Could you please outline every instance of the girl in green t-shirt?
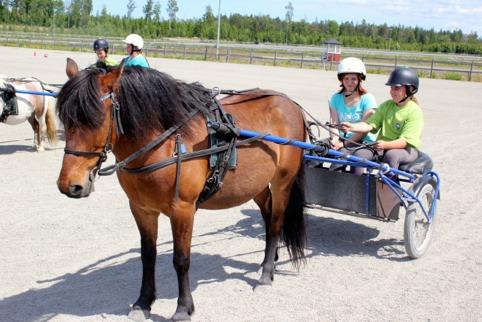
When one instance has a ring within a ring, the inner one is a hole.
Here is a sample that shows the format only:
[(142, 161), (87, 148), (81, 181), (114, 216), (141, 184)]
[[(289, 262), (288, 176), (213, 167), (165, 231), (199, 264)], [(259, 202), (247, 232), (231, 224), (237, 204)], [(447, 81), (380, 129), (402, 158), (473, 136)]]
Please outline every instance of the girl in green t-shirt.
[(96, 66), (101, 67), (105, 66), (106, 67), (113, 67), (118, 65), (118, 62), (110, 57), (108, 57), (109, 45), (106, 39), (98, 39), (94, 41), (93, 45), (93, 49), (96, 54), (97, 58), (97, 62), (95, 64)]
[[(354, 123), (342, 122), (341, 125), (343, 131), (361, 132), (378, 132), (377, 140), (372, 147), (383, 154), (382, 162), (388, 163), (390, 167), (397, 169), (401, 163), (409, 163), (415, 161), (418, 156), (418, 149), (421, 144), (421, 135), (423, 127), (423, 114), (414, 95), (418, 91), (419, 85), (419, 80), (415, 71), (409, 68), (399, 67), (394, 70), (390, 75), (386, 85), (390, 86), (390, 94), (392, 99), (381, 104), (377, 109), (376, 113), (363, 122)], [(362, 174), (364, 170), (363, 168), (355, 168), (355, 174)]]

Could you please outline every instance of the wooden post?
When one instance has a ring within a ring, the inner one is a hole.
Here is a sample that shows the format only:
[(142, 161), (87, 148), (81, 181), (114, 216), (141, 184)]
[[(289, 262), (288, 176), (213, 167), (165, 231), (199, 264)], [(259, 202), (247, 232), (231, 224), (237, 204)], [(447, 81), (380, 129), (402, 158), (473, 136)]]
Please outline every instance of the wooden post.
[(187, 47), (188, 46), (184, 45), (183, 52), (183, 59), (187, 58), (186, 57), (186, 51)]
[(471, 64), (469, 73), (468, 77), (468, 81), (471, 81), (473, 70), (474, 61), (472, 61)]
[(301, 60), (300, 67), (302, 70), (303, 66), (304, 56), (304, 52), (302, 52), (301, 55)]
[(274, 53), (273, 66), (276, 66), (277, 52), (275, 49)]
[(430, 73), (430, 77), (431, 79), (433, 75), (434, 61), (434, 56), (432, 59)]
[(253, 56), (253, 48), (251, 48), (250, 51), (249, 60), (249, 64), (252, 64)]
[(228, 48), (226, 50), (226, 63), (228, 63), (230, 58), (231, 50), (232, 49)]
[(206, 45), (205, 49), (204, 60), (206, 61), (207, 60), (208, 48)]

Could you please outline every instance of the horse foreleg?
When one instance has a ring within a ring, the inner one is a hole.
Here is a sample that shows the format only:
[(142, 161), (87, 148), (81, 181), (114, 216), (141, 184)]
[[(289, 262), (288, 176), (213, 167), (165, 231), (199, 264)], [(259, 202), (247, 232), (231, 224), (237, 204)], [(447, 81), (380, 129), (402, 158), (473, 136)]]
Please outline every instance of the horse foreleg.
[(156, 296), (155, 283), (155, 267), (157, 251), (156, 249), (156, 245), (158, 229), (158, 213), (144, 211), (131, 204), (131, 210), (133, 214), (140, 233), (141, 241), (141, 256), (143, 269), (140, 295), (136, 302), (135, 302), (129, 315), (130, 318), (136, 320), (142, 320), (148, 318), (150, 314), (151, 305), (154, 301)]
[(193, 205), (186, 205), (186, 207), (178, 208), (173, 215), (170, 216), (171, 225), (173, 236), (174, 245), (173, 264), (177, 274), (178, 282), (178, 289), (179, 293), (176, 312), (172, 318), (173, 321), (177, 321), (190, 320), (190, 317), (194, 311), (194, 305), (190, 287), (189, 276), (190, 258), (193, 223), (195, 210)]

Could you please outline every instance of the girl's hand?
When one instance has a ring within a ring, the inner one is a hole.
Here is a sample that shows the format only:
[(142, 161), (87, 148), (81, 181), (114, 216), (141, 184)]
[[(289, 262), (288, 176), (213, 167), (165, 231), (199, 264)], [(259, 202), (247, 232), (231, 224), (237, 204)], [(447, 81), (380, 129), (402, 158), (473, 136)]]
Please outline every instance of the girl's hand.
[(385, 141), (380, 141), (382, 140), (375, 142), (374, 147), (377, 150), (385, 150), (387, 147), (387, 142)]
[(333, 149), (338, 150), (343, 147), (344, 147), (343, 142), (340, 141), (338, 137), (334, 137), (330, 139), (330, 145), (331, 145)]
[(340, 125), (340, 130), (344, 132), (345, 133), (351, 132), (350, 131), (352, 126), (351, 123), (347, 122), (342, 122), (338, 125)]

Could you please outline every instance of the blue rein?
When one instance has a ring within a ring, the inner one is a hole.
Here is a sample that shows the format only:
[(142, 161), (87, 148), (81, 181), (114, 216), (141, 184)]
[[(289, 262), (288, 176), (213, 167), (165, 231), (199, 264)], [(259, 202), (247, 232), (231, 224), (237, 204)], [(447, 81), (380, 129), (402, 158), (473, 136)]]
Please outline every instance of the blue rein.
[(35, 91), (21, 90), (16, 89), (15, 92), (21, 94), (26, 94), (37, 95), (48, 96), (57, 97), (58, 95), (58, 93), (44, 92)]

